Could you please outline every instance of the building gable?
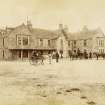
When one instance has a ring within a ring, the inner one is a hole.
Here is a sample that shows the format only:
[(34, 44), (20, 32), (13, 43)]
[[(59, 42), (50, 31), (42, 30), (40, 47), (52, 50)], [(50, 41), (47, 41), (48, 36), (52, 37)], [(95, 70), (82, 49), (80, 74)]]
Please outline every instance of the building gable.
[(32, 34), (28, 28), (25, 24), (23, 24), (15, 28), (13, 28), (15, 29), (8, 34), (10, 35), (15, 35), (19, 34), (24, 35), (32, 35)]

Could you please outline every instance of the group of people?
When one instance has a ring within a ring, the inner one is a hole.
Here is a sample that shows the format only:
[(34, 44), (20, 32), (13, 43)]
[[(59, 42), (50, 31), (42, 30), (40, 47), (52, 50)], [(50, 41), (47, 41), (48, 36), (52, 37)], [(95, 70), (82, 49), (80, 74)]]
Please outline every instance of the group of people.
[(33, 51), (32, 54), (31, 59), (30, 59), (32, 62), (37, 64), (38, 62), (39, 60), (41, 64), (44, 64), (44, 59), (43, 54), (44, 53), (40, 52)]
[[(41, 62), (39, 63), (44, 64), (44, 61), (45, 57), (43, 53), (44, 52), (40, 52), (34, 51), (32, 53), (31, 60), (36, 63)], [(52, 62), (52, 59), (56, 59), (57, 64), (59, 62), (59, 58), (60, 58), (59, 54), (56, 50), (56, 52), (51, 52), (49, 51), (47, 55), (48, 56), (49, 64), (53, 63)]]
[(100, 58), (101, 58), (105, 59), (105, 54), (104, 53), (92, 52), (87, 52), (85, 49), (83, 52), (78, 49), (77, 48), (77, 52), (76, 50), (72, 51), (69, 50), (69, 56), (71, 60), (78, 59), (89, 59), (96, 58), (98, 60)]
[[(97, 53), (93, 52), (95, 53), (89, 52), (88, 53), (85, 49), (84, 52), (81, 52), (78, 48), (77, 50), (71, 51), (69, 50), (68, 52), (70, 60), (79, 59), (89, 59), (96, 58), (98, 60), (101, 56), (101, 58), (105, 59), (105, 54), (101, 54)], [(61, 52), (56, 51), (54, 52), (49, 51), (47, 55), (49, 63), (50, 65), (52, 63), (52, 59), (55, 59), (56, 63), (58, 63), (60, 58), (62, 59), (63, 57), (63, 53)], [(44, 52), (39, 52), (33, 51), (32, 55), (31, 60), (36, 62), (37, 64), (39, 60), (40, 62), (41, 60), (41, 64), (44, 64), (44, 61), (45, 57), (43, 53)]]
[(51, 64), (53, 58), (55, 58), (57, 63), (59, 62), (59, 57), (60, 59), (59, 53), (56, 51), (55, 53), (49, 52), (48, 54), (49, 60), (49, 64)]

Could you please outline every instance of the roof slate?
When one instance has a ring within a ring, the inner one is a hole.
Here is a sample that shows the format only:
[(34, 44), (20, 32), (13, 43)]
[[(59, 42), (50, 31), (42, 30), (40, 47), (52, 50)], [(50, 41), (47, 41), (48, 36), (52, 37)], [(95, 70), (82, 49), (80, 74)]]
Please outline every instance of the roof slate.
[(9, 34), (21, 34), (19, 35), (23, 34), (28, 35), (32, 35), (32, 34), (29, 30), (27, 26), (24, 24), (22, 24), (14, 28), (14, 30), (11, 30)]
[(42, 29), (37, 28), (33, 28), (32, 33), (37, 37), (35, 38), (48, 39), (54, 39), (58, 37), (59, 35), (53, 31)]
[(89, 39), (93, 38), (94, 36), (98, 37), (96, 36), (101, 37), (105, 37), (103, 32), (101, 30), (97, 29), (93, 30), (86, 30), (88, 31), (84, 30), (86, 31), (83, 30), (79, 32), (75, 33), (69, 33), (67, 34), (68, 40), (76, 40)]
[(29, 35), (33, 35), (37, 38), (44, 39), (54, 39), (58, 37), (59, 35), (53, 31), (43, 29), (37, 28), (33, 28), (30, 30), (27, 25), (23, 24), (20, 25), (14, 28), (14, 30), (11, 30), (9, 34), (20, 34)]

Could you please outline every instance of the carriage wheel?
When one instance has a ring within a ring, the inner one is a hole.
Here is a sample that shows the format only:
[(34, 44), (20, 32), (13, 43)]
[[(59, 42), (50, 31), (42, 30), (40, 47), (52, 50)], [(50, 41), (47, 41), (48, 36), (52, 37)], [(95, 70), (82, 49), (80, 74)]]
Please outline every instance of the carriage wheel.
[(30, 64), (32, 65), (36, 65), (37, 64), (35, 60), (34, 59), (30, 59)]
[(29, 61), (32, 66), (33, 64), (33, 60), (30, 59)]

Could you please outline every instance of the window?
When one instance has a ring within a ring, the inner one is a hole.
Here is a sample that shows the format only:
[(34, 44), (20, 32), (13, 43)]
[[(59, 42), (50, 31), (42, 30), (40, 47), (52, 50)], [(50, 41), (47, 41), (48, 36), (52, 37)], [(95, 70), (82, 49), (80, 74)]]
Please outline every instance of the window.
[(102, 40), (100, 40), (100, 46), (102, 46)]
[(99, 53), (104, 53), (104, 49), (99, 49)]
[(87, 40), (84, 40), (84, 46), (87, 46)]
[(52, 41), (48, 40), (48, 46), (51, 46), (51, 42)]
[(102, 46), (104, 46), (104, 40), (102, 40)]
[(26, 36), (24, 37), (23, 38), (23, 45), (28, 45), (28, 37)]
[(96, 40), (97, 45), (98, 47), (98, 40)]
[(21, 58), (21, 51), (19, 49), (18, 53), (18, 57)]
[(21, 44), (22, 41), (20, 36), (18, 36), (17, 41), (17, 45), (21, 45), (22, 43)]
[(100, 54), (100, 49), (98, 51)]
[(23, 46), (28, 45), (29, 45), (29, 36), (25, 36), (24, 34), (24, 36), (18, 35), (17, 38), (17, 45), (25, 45)]
[(104, 49), (102, 49), (102, 53), (104, 53)]
[(70, 48), (70, 41), (68, 41), (68, 45)]
[(61, 49), (63, 49), (63, 40), (61, 39), (60, 41), (61, 45)]
[(40, 39), (40, 46), (43, 46), (43, 39)]
[(76, 40), (74, 40), (74, 46), (76, 46)]
[(3, 46), (5, 45), (4, 41), (5, 42), (3, 37)]
[(73, 43), (74, 48), (76, 48), (76, 40), (74, 40)]
[(56, 40), (52, 40), (51, 45), (53, 47), (57, 46), (56, 45)]
[(23, 51), (23, 58), (28, 58), (28, 51), (26, 50), (27, 51)]
[(99, 46), (104, 46), (104, 40), (99, 40)]

